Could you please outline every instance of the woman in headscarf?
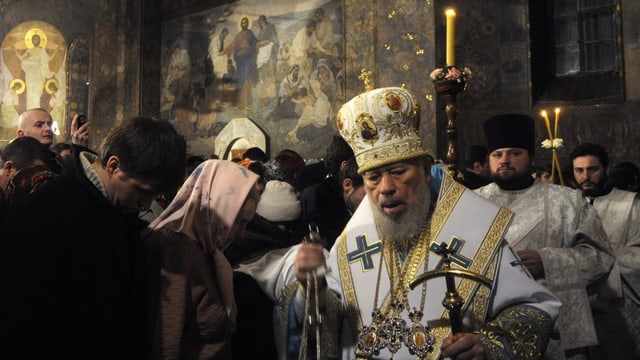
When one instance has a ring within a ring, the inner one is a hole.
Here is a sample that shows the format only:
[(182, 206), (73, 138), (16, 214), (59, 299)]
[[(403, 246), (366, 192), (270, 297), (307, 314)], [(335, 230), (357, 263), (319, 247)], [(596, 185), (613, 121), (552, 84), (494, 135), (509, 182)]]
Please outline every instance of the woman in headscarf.
[(230, 359), (230, 338), (235, 328), (236, 309), (233, 294), (233, 271), (223, 252), (232, 240), (241, 235), (247, 222), (254, 216), (259, 196), (256, 186), (258, 175), (230, 161), (218, 160), (207, 160), (198, 166), (186, 180), (170, 204), (148, 227), (144, 234), (144, 239), (150, 267), (150, 305), (152, 348), (152, 359)]
[(273, 113), (277, 121), (283, 118), (298, 118), (301, 111), (292, 100), (293, 99), (298, 97), (306, 91), (308, 94), (309, 88), (308, 78), (301, 70), (300, 65), (296, 64), (289, 69), (289, 73), (281, 80), (278, 96), (278, 101)]

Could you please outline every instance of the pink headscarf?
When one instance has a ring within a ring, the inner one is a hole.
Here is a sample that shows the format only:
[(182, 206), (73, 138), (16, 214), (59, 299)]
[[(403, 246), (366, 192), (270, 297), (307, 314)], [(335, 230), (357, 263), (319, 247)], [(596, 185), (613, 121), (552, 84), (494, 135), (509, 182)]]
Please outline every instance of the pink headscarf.
[(235, 325), (235, 303), (233, 299), (232, 268), (222, 252), (230, 243), (230, 232), (243, 205), (253, 187), (258, 179), (258, 175), (249, 170), (230, 161), (222, 160), (207, 160), (199, 165), (187, 178), (172, 201), (162, 213), (148, 226), (148, 230), (163, 228), (172, 230), (185, 235), (192, 240), (200, 244), (204, 252), (212, 256), (216, 265), (217, 277), (229, 318)]

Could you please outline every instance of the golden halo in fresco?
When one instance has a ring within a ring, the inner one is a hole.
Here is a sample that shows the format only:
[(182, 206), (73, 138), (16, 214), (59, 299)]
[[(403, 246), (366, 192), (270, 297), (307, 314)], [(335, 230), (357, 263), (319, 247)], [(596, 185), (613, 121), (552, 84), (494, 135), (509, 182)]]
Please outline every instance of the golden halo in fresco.
[(248, 21), (248, 25), (247, 29), (250, 30), (252, 29), (252, 21), (251, 16), (245, 15), (240, 17), (237, 23), (237, 28), (239, 33), (240, 31), (241, 33), (242, 29), (241, 25), (242, 19), (246, 18)]
[(26, 85), (24, 81), (21, 79), (13, 79), (9, 84), (9, 88), (10, 90), (14, 89), (14, 87), (18, 86), (16, 90), (16, 94), (20, 95), (20, 94), (24, 93), (26, 89)]
[[(55, 78), (51, 78), (46, 81), (44, 87), (45, 91), (49, 94), (52, 95), (59, 89), (59, 83), (57, 79)], [(52, 88), (52, 85), (54, 85), (55, 89)]]
[(25, 35), (25, 43), (28, 49), (29, 48), (34, 48), (34, 43), (33, 45), (32, 39), (34, 35), (38, 35), (40, 38), (40, 46), (38, 47), (45, 48), (46, 48), (47, 42), (48, 41), (46, 33), (41, 29), (39, 28), (33, 28), (29, 30), (28, 30)]

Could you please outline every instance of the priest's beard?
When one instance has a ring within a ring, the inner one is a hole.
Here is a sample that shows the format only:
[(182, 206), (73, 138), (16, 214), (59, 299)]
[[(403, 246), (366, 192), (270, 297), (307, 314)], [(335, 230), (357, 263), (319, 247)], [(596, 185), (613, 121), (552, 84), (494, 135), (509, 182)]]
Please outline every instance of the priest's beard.
[(416, 190), (416, 197), (413, 202), (407, 204), (404, 212), (395, 217), (391, 217), (385, 213), (378, 204), (372, 202), (373, 215), (380, 238), (387, 240), (399, 245), (404, 245), (410, 240), (418, 236), (422, 231), (427, 221), (430, 208), (431, 195), (426, 181), (421, 181)]
[[(607, 180), (606, 176), (603, 176), (596, 184), (587, 180), (579, 184), (579, 188), (585, 196), (590, 197), (597, 197), (606, 194), (610, 191)], [(584, 185), (588, 183), (593, 186), (585, 189)]]
[(531, 176), (533, 168), (531, 164), (525, 171), (521, 172), (516, 172), (513, 174), (506, 176), (500, 173), (493, 171), (491, 173), (491, 178), (501, 189), (506, 190), (521, 190), (529, 187), (534, 181), (533, 177)]

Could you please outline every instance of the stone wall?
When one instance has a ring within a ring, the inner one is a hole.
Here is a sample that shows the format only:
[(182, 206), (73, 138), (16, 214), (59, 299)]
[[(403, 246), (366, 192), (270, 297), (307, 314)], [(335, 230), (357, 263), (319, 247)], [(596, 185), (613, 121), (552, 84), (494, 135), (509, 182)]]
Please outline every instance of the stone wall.
[[(141, 19), (140, 1), (120, 0), (116, 1), (100, 0), (81, 0), (61, 2), (56, 0), (25, 1), (21, 0), (5, 0), (0, 3), (0, 35), (5, 41), (8, 33), (21, 23), (35, 20), (45, 22), (58, 29), (69, 47), (77, 39), (88, 39), (90, 66), (88, 70), (89, 98), (86, 102), (89, 108), (89, 120), (92, 125), (90, 146), (97, 147), (101, 138), (116, 124), (126, 118), (140, 113), (140, 37)], [(81, 89), (67, 88), (67, 99), (71, 99)], [(79, 69), (68, 69), (69, 82), (72, 83)], [(67, 131), (58, 136), (58, 141), (70, 141)], [(75, 108), (71, 108), (71, 102), (67, 107), (67, 116), (73, 116)], [(64, 123), (66, 119), (53, 119)], [(3, 88), (2, 95), (6, 92)]]
[[(540, 110), (561, 107), (560, 137), (565, 140), (565, 148), (560, 151), (561, 163), (565, 165), (568, 152), (580, 142), (595, 142), (604, 145), (611, 154), (611, 164), (629, 159), (640, 164), (639, 118), (640, 82), (640, 23), (634, 21), (640, 14), (640, 4), (633, 0), (621, 0), (624, 58), (625, 99), (622, 103), (582, 105), (567, 103), (534, 103), (531, 94), (531, 70), (529, 62), (528, 3), (517, 0), (494, 0), (418, 1), (414, 0), (365, 2), (353, 0), (344, 0), (345, 63), (347, 71), (346, 98), (350, 98), (363, 90), (363, 82), (357, 78), (362, 68), (372, 70), (374, 86), (404, 86), (413, 91), (422, 103), (421, 134), (429, 150), (438, 158), (445, 158), (447, 149), (446, 122), (442, 100), (437, 95), (429, 78), (430, 71), (444, 63), (444, 6), (454, 6), (457, 10), (456, 57), (460, 66), (469, 66), (475, 75), (467, 91), (458, 97), (457, 136), (458, 154), (469, 144), (482, 143), (481, 122), (490, 116), (506, 112), (526, 113), (540, 120), (537, 131), (540, 142), (545, 138), (544, 125), (538, 114)], [(69, 44), (78, 37), (85, 36), (89, 39), (91, 54), (89, 110), (92, 126), (92, 146), (96, 146), (106, 132), (123, 119), (138, 114), (155, 116), (159, 114), (161, 23), (165, 21), (233, 2), (192, 0), (148, 2), (120, 0), (116, 1), (81, 0), (64, 2), (53, 0), (32, 1), (4, 0), (0, 3), (0, 33), (5, 34), (20, 23), (30, 20), (45, 21), (57, 27)], [(551, 155), (541, 148), (537, 153), (538, 163), (548, 162)]]

